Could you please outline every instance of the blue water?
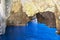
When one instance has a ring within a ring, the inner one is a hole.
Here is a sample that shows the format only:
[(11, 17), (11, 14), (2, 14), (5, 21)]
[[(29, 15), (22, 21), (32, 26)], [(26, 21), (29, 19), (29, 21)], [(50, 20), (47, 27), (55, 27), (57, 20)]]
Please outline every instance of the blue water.
[(56, 32), (56, 28), (50, 28), (47, 26), (45, 25), (47, 24), (40, 23), (34, 22), (36, 21), (32, 21), (30, 22), (25, 26), (15, 26), (17, 27), (13, 26), (10, 26), (6, 28), (6, 33), (5, 34), (0, 36), (0, 40), (60, 40), (60, 35), (56, 34), (55, 30)]

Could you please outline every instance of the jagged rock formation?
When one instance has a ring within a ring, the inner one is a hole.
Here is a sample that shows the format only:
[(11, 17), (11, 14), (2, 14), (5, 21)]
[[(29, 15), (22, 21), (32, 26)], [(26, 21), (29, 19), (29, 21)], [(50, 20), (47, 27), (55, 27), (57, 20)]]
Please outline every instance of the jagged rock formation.
[[(56, 21), (54, 13), (49, 11), (45, 11), (47, 12), (40, 12), (36, 14), (37, 20), (38, 22), (47, 24), (49, 27), (56, 27)], [(41, 14), (40, 15), (40, 13), (41, 13)]]
[(22, 26), (26, 24), (29, 20), (29, 19), (25, 12), (23, 12), (21, 2), (20, 4), (20, 0), (15, 0), (17, 1), (13, 1), (12, 8), (10, 15), (8, 18), (7, 23), (9, 25), (13, 25), (20, 26), (18, 25)]

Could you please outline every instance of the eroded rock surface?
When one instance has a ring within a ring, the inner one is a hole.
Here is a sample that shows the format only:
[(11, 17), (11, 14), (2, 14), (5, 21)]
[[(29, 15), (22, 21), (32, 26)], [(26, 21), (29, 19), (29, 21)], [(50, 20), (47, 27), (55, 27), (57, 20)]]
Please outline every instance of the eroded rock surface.
[[(47, 12), (40, 12), (36, 14), (36, 15), (38, 22), (47, 24), (49, 27), (56, 27), (56, 21), (54, 13), (49, 11), (45, 11)], [(40, 13), (41, 13), (41, 14), (40, 15)]]
[(13, 1), (12, 8), (10, 15), (7, 20), (7, 24), (9, 25), (13, 25), (20, 26), (18, 25), (22, 26), (26, 24), (29, 20), (29, 19), (25, 12), (23, 12), (21, 2), (20, 4), (20, 0), (16, 0), (18, 1)]

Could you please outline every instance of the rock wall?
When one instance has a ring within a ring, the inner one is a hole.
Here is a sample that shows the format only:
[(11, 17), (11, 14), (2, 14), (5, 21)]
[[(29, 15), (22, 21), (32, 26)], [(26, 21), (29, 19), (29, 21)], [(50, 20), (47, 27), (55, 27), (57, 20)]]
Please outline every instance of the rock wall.
[[(60, 17), (60, 0), (13, 0), (13, 2), (12, 2), (11, 16), (8, 18), (9, 20), (17, 20), (17, 21), (14, 22), (14, 23), (16, 22), (17, 23), (18, 19), (20, 21), (22, 20), (22, 13), (23, 15), (26, 14), (27, 15), (27, 19), (25, 20), (30, 19), (28, 18), (29, 16), (34, 16), (36, 13), (38, 13), (38, 12), (46, 12), (47, 11), (53, 12), (55, 16), (55, 19), (56, 19), (56, 27), (58, 30), (60, 30), (60, 27), (59, 27), (60, 26), (60, 20), (59, 17)], [(43, 15), (43, 13), (40, 13), (41, 15)], [(45, 14), (44, 16), (46, 16), (46, 13)], [(47, 15), (48, 17), (49, 15)], [(44, 17), (45, 19), (46, 17)], [(18, 17), (18, 16), (20, 16)], [(12, 19), (12, 18), (14, 18)], [(51, 16), (51, 15), (50, 15)], [(15, 17), (16, 16), (16, 17)], [(16, 19), (15, 19), (16, 18)], [(24, 18), (23, 18), (24, 19)], [(53, 21), (53, 20), (52, 21)]]
[(21, 2), (20, 4), (20, 0), (13, 0), (12, 6), (11, 10), (10, 15), (8, 18), (7, 23), (9, 25), (17, 25), (15, 26), (19, 25), (17, 26), (21, 25), (19, 26), (23, 25), (22, 26), (26, 24), (29, 20), (29, 19), (25, 12), (23, 12)]

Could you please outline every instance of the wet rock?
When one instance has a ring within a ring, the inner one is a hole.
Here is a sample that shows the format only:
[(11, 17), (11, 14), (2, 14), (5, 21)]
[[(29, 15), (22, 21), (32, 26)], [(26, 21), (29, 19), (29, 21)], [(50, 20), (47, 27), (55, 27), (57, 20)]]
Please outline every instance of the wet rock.
[(36, 14), (37, 20), (37, 21), (41, 23), (45, 23), (50, 27), (56, 27), (56, 21), (54, 13), (49, 11), (45, 11), (47, 12), (40, 12)]

